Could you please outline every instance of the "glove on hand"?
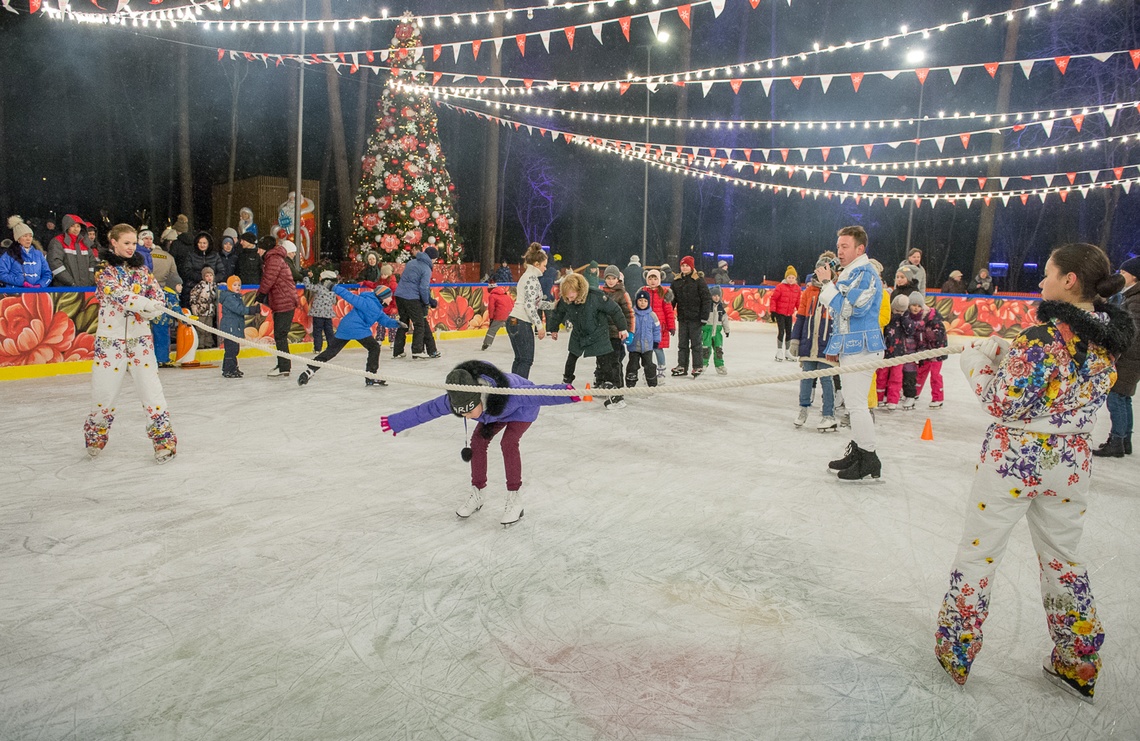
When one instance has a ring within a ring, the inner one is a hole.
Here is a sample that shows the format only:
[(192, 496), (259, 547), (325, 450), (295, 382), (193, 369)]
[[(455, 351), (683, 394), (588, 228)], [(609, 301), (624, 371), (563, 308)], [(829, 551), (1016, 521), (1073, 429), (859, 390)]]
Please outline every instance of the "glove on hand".
[(429, 308), (433, 309), (437, 308), (438, 304), (438, 302), (435, 298), (431, 298), (428, 304)]
[(389, 423), (389, 416), (382, 416), (380, 421), (380, 425), (383, 432), (390, 432), (394, 436), (398, 435), (391, 427)]

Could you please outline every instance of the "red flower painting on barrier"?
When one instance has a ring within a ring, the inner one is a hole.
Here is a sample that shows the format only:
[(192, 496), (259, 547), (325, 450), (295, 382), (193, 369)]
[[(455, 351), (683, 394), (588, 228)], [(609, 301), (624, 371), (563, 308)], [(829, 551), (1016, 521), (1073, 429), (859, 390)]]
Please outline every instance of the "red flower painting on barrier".
[(0, 299), (0, 366), (16, 366), (88, 360), (93, 360), (94, 336), (84, 332), (77, 333), (74, 322), (65, 312), (55, 310), (50, 295), (43, 293), (24, 293)]

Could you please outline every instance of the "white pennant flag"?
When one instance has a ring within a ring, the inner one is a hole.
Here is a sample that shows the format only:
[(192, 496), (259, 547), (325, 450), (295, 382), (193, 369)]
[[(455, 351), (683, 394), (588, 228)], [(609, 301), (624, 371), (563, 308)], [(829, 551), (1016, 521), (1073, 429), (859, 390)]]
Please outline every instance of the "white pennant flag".
[(1044, 203), (1046, 198), (1046, 194), (1043, 192), (1038, 192), (1037, 194), (1040, 199), (1042, 203)]
[(889, 142), (887, 143), (892, 149), (896, 149), (904, 142), (895, 141), (893, 142)]
[(549, 53), (550, 30), (540, 31), (539, 34), (541, 40), (547, 53)]
[(965, 178), (961, 177), (959, 177), (955, 178), (959, 190), (960, 190), (964, 188)]
[(833, 75), (821, 75), (819, 78), (822, 86), (823, 92), (826, 93), (833, 78)]
[(953, 84), (957, 84), (959, 78), (962, 72), (963, 68), (962, 66), (952, 66), (948, 68)]
[(593, 33), (600, 44), (602, 43), (602, 23), (600, 22), (590, 24), (590, 27)]
[(810, 148), (804, 148), (799, 148), (798, 152), (799, 151), (804, 162), (806, 162), (807, 156)]
[(1029, 79), (1031, 71), (1034, 65), (1034, 60), (1020, 61), (1019, 64), (1023, 72), (1026, 79)]
[(1009, 198), (1010, 200), (1011, 195), (1008, 194), (1004, 194), (1000, 196), (1000, 197), (1003, 203), (1003, 205), (1008, 206)]
[(458, 63), (461, 49), (461, 44), (458, 43), (450, 45), (453, 52), (453, 57), (456, 64)]
[(849, 159), (850, 152), (852, 148), (852, 145), (847, 145), (842, 147), (844, 158), (845, 161)]
[(509, 78), (503, 77), (502, 78), (498, 78), (500, 83), (506, 88), (509, 84)]
[(652, 93), (654, 93), (658, 90), (659, 83), (655, 82), (650, 83), (648, 81), (646, 84), (647, 89)]
[(1099, 177), (1102, 171), (1098, 170), (1089, 171), (1091, 181), (1095, 183)]
[(999, 181), (1001, 189), (1005, 189), (1009, 178), (1008, 176), (999, 177)]
[(942, 136), (940, 137), (934, 137), (934, 141), (939, 151), (942, 153), (946, 137)]
[(1123, 189), (1126, 195), (1130, 193), (1131, 187), (1134, 181), (1130, 180), (1122, 183)]
[(844, 185), (849, 177), (849, 173), (845, 172), (841, 172), (843, 173), (840, 173), (841, 177), (841, 181)]
[(1048, 185), (1051, 186), (1063, 175), (1056, 173), (1048, 176)]
[(917, 188), (920, 189), (922, 188), (924, 183), (927, 178), (924, 176), (917, 176), (916, 179)]
[(974, 199), (974, 197), (969, 195), (965, 195), (964, 198), (967, 207), (968, 209), (971, 205)]
[(877, 176), (879, 183), (880, 189), (884, 186), (888, 176), (882, 175), (878, 175), (880, 176)]
[(495, 50), (496, 56), (500, 56), (501, 48), (503, 42), (503, 38), (497, 38), (493, 39)]
[(1054, 125), (1054, 120), (1050, 119), (1050, 120), (1041, 121), (1041, 125), (1046, 134), (1047, 137), (1051, 137), (1051, 133)]
[(769, 95), (771, 87), (773, 82), (772, 78), (761, 78), (760, 82), (766, 96)]
[(1089, 186), (1087, 185), (1083, 185), (1078, 188), (1082, 195), (1082, 197), (1087, 197), (1088, 189), (1089, 191)]
[(650, 23), (652, 32), (655, 38), (658, 36), (658, 29), (662, 11), (653, 11), (648, 13), (647, 17)]
[(380, 57), (381, 61), (387, 61), (389, 57), (389, 50), (385, 49), (380, 52)]
[(725, 0), (711, 0), (711, 5), (714, 12), (714, 17), (719, 17), (725, 5)]
[(453, 83), (458, 82), (466, 78), (469, 75), (463, 74), (456, 74), (454, 75), (453, 76)]
[(531, 126), (530, 125), (526, 125), (527, 130), (528, 134), (533, 135), (533, 130)]
[(884, 71), (880, 73), (889, 80), (893, 80), (897, 77), (901, 70), (890, 70), (888, 71)]
[(707, 97), (707, 94), (711, 88), (715, 81), (713, 80), (701, 80), (701, 86), (703, 91), (703, 95)]
[(1107, 124), (1110, 127), (1114, 125), (1114, 122), (1118, 109), (1113, 108), (1111, 109), (1106, 109), (1102, 112), (1106, 118)]
[(1110, 52), (1108, 53), (1095, 53), (1090, 55), (1098, 61), (1103, 63), (1107, 61), (1114, 53)]
[(423, 48), (424, 47), (420, 46), (415, 47), (414, 60), (416, 62), (420, 61), (423, 55)]

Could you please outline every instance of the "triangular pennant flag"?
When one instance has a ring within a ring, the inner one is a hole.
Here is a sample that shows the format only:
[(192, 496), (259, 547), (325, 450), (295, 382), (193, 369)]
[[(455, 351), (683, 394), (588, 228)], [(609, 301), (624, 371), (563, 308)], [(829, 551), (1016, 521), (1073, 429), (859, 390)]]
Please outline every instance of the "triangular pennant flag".
[(865, 74), (861, 72), (851, 73), (850, 77), (854, 88), (855, 92), (858, 92), (859, 88)]
[(564, 32), (568, 42), (570, 49), (573, 50), (576, 27), (572, 26), (564, 27)]
[(651, 82), (646, 82), (646, 87), (651, 93), (655, 93), (657, 90), (659, 85), (655, 82), (649, 83)]
[(761, 78), (760, 81), (764, 92), (766, 96), (769, 95), (773, 80), (770, 78)]
[(1134, 49), (1129, 52), (1132, 61), (1134, 65), (1134, 69), (1140, 68), (1140, 49)]
[(630, 34), (631, 16), (620, 17), (618, 21), (622, 32), (627, 42), (630, 40)]
[(1129, 194), (1134, 181), (1130, 180), (1123, 183), (1122, 186), (1125, 194)]
[(742, 151), (744, 154), (746, 160), (751, 161), (752, 151), (754, 150), (750, 149), (743, 149)]
[(224, 58), (225, 54), (225, 50), (221, 48), (217, 49), (217, 61), (221, 61)]
[(380, 58), (382, 62), (388, 61), (389, 57), (389, 49), (385, 49), (380, 51)]
[(849, 158), (852, 147), (851, 145), (846, 145), (842, 147), (844, 158), (845, 163)]
[(966, 178), (962, 177), (958, 177), (954, 179), (956, 180), (957, 186), (959, 190), (963, 189)]
[(1031, 71), (1034, 65), (1034, 60), (1028, 60), (1019, 62), (1019, 66), (1020, 66), (1027, 80), (1030, 76)]
[(963, 66), (952, 66), (947, 68), (952, 80), (952, 83), (956, 85), (963, 69)]
[(442, 45), (437, 44), (432, 46), (432, 60), (437, 61), (442, 51)]
[(802, 84), (804, 78), (801, 76), (791, 76), (790, 80), (796, 89), (799, 90)]
[(936, 178), (937, 185), (940, 190), (942, 189), (947, 179), (947, 176), (940, 176)]
[(703, 96), (707, 96), (707, 94), (711, 88), (715, 81), (713, 80), (702, 80), (701, 85), (703, 93)]
[(865, 174), (864, 175), (860, 175), (860, 182), (862, 186), (865, 186), (870, 176)]
[(1116, 179), (1122, 179), (1124, 167), (1113, 167), (1113, 173)]
[(788, 155), (790, 150), (785, 148), (786, 149), (778, 149), (782, 157), (782, 162), (787, 162)]
[(1006, 188), (1007, 183), (1010, 178), (1007, 176), (1000, 176), (999, 181), (1002, 190)]
[(889, 70), (880, 72), (881, 75), (889, 80), (893, 80), (897, 77), (901, 70)]
[(809, 150), (810, 149), (805, 147), (803, 148), (799, 148), (798, 150), (801, 155), (801, 158), (805, 163), (806, 161)]
[(485, 82), (487, 78), (485, 77), (487, 76), (480, 75), (476, 77), (478, 81), (481, 84)]
[(1060, 173), (1055, 173), (1047, 176), (1047, 184), (1050, 186), (1054, 185), (1057, 179), (1061, 177)]
[[(916, 176), (916, 188), (921, 189), (924, 183), (927, 178), (924, 176)], [(905, 179), (905, 176), (902, 178)]]
[(1086, 198), (1089, 188), (1088, 184), (1083, 186), (1079, 186), (1078, 189), (1082, 196)]
[(1066, 176), (1071, 184), (1074, 184), (1077, 174), (1076, 172), (1066, 172)]
[(415, 48), (413, 56), (414, 57), (414, 61), (418, 62), (422, 57), (424, 51), (424, 47), (420, 46)]
[(1105, 117), (1107, 124), (1109, 127), (1113, 126), (1116, 115), (1118, 109), (1113, 108), (1111, 109), (1106, 109), (1102, 111)]
[(999, 67), (999, 63), (987, 63), (983, 65), (985, 70), (990, 74), (991, 78), (994, 78)]
[(889, 177), (884, 175), (881, 175), (877, 176), (879, 183), (879, 187), (882, 188), (885, 184), (885, 182), (888, 178)]
[(964, 148), (964, 149), (968, 149), (971, 134), (967, 132), (967, 133), (960, 134), (960, 139)]
[(1023, 205), (1027, 205), (1027, 203), (1029, 196), (1027, 193), (1024, 193), (1020, 195), (1020, 199)]
[(929, 68), (919, 68), (914, 71), (921, 85), (924, 85), (929, 73)]
[(973, 196), (965, 195), (964, 198), (967, 207), (968, 209), (971, 205), (974, 198)]
[(977, 178), (978, 186), (979, 190), (984, 190), (987, 182), (989, 178), (983, 177)]
[(1054, 125), (1054, 120), (1050, 119), (1041, 122), (1041, 125), (1046, 134), (1047, 137), (1051, 137), (1051, 133)]
[(436, 85), (442, 77), (444, 73), (436, 71), (433, 74), (432, 86)]
[(740, 78), (730, 80), (730, 86), (734, 93), (734, 94), (738, 94), (743, 82)]
[(526, 39), (527, 38), (526, 34), (516, 34), (515, 39), (521, 55), (525, 57)]
[(822, 147), (821, 152), (824, 162), (827, 162), (831, 149), (831, 147)]
[(685, 4), (677, 7), (677, 11), (680, 18), (687, 28), (691, 28), (690, 20), (691, 12), (691, 4)]
[(1112, 51), (1107, 53), (1095, 53), (1090, 55), (1095, 59), (1103, 63), (1113, 56)]
[(477, 60), (482, 43), (482, 40), (476, 39), (477, 40), (472, 40), (471, 45), (473, 53), (474, 58)]
[(714, 17), (719, 17), (719, 16), (723, 10), (725, 4), (725, 0), (711, 0), (711, 5), (714, 12)]
[(845, 172), (841, 172), (840, 174), (841, 178), (841, 182), (844, 184), (846, 183), (849, 176), (849, 173)]
[(658, 29), (662, 11), (653, 11), (646, 14), (649, 21), (654, 38), (658, 37)]
[(1069, 56), (1058, 56), (1053, 58), (1056, 64), (1062, 75), (1066, 73), (1071, 57)]
[(861, 200), (861, 194), (856, 194), (854, 197), (855, 202), (857, 205), (860, 204)]
[(375, 56), (373, 51), (369, 50), (364, 52), (367, 60), (372, 64), (375, 60)]
[(1062, 190), (1058, 192), (1058, 194), (1063, 202), (1067, 202), (1067, 198), (1068, 192), (1067, 190)]
[(579, 91), (581, 84), (580, 82), (572, 82), (568, 84), (572, 91), (577, 92)]
[(831, 174), (831, 171), (825, 168), (822, 172), (823, 182), (826, 183), (829, 178)]
[(562, 133), (564, 139), (567, 143), (571, 142), (572, 136), (570, 133), (564, 132)]
[(1003, 203), (1003, 205), (1008, 206), (1009, 199), (1011, 198), (1011, 195), (1005, 194), (1001, 195), (1000, 196), (1000, 197)]
[(596, 22), (589, 25), (595, 37), (600, 44), (602, 43), (602, 22)]
[(871, 159), (874, 144), (864, 144), (863, 147), (867, 159)]
[(821, 75), (819, 78), (822, 86), (823, 92), (826, 93), (833, 78), (833, 75)]
[(759, 0), (749, 0), (751, 5), (753, 9), (757, 9), (759, 2)]
[(503, 38), (494, 38), (493, 41), (495, 49), (496, 56), (501, 56), (501, 47), (503, 42)]
[(533, 86), (533, 82), (534, 82), (533, 78), (524, 78), (523, 80), (525, 88), (529, 89)]
[(1070, 117), (1077, 131), (1080, 132), (1083, 124), (1084, 118), (1084, 114), (1077, 114)]
[(982, 200), (987, 207), (991, 204), (992, 197), (988, 195), (985, 195)]
[(631, 81), (621, 81), (619, 84), (619, 95), (624, 95), (627, 90), (631, 87)]
[(933, 138), (933, 139), (940, 153), (943, 151), (944, 144), (946, 137), (942, 136), (937, 136)]
[(544, 31), (540, 31), (539, 34), (541, 40), (544, 46), (545, 51), (549, 54), (549, 47), (550, 33), (549, 29)]
[[(920, 197), (916, 195), (914, 198), (916, 207), (921, 207), (922, 201), (921, 197)], [(903, 199), (904, 204), (905, 203), (905, 199)]]

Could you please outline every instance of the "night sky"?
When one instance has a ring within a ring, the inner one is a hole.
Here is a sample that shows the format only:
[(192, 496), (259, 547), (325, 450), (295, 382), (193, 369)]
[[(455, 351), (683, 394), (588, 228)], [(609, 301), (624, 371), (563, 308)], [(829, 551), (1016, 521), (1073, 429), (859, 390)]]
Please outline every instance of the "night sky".
[[(296, 84), (296, 66), (218, 60), (217, 47), (276, 53), (296, 52), (299, 34), (193, 28), (130, 30), (0, 12), (0, 96), (3, 128), (0, 138), (0, 208), (39, 221), (54, 211), (137, 223), (136, 211), (148, 209), (150, 226), (161, 226), (182, 210), (177, 170), (176, 42), (189, 42), (191, 119), (195, 223), (211, 224), (211, 188), (226, 180), (229, 157), (230, 79), (238, 67), (249, 68), (241, 87), (236, 177), (288, 176), (287, 86)], [(848, 73), (908, 67), (906, 52), (922, 48), (926, 67), (994, 62), (1002, 58), (1006, 22), (956, 28), (865, 50), (860, 47), (796, 60), (767, 74), (837, 74), (826, 95), (817, 81), (805, 81), (801, 90), (777, 81), (767, 96), (758, 83), (745, 83), (738, 94), (718, 84), (705, 97), (697, 84), (689, 84), (689, 117), (751, 119), (861, 119), (917, 116), (921, 89), (924, 115), (945, 111), (951, 119), (923, 123), (922, 136), (947, 135), (946, 154), (963, 154), (957, 134), (982, 124), (952, 120), (953, 111), (994, 112), (998, 83), (982, 70), (965, 70), (955, 86), (945, 71), (932, 72), (923, 90), (912, 71), (892, 80), (869, 76), (855, 93)], [(862, 223), (871, 235), (871, 253), (889, 266), (902, 259), (907, 229), (907, 208), (787, 196), (686, 177), (681, 252), (733, 254), (733, 276), (756, 282), (794, 263), (803, 276), (844, 223)], [(643, 164), (510, 128), (502, 129), (503, 211), (499, 253), (515, 261), (526, 245), (515, 207), (525, 195), (524, 169), (544, 166), (554, 176), (557, 213), (545, 242), (575, 265), (594, 259), (623, 264), (641, 248)], [(895, 33), (903, 23), (913, 29), (1007, 8), (1007, 2), (896, 4), (835, 0), (763, 0), (755, 11), (748, 0), (728, 0), (718, 19), (707, 4), (692, 9), (692, 67), (734, 64)], [(643, 71), (651, 32), (645, 19), (634, 19), (629, 44), (615, 25), (605, 27), (601, 46), (587, 29), (578, 29), (574, 51), (569, 51), (560, 27), (649, 10), (649, 0), (599, 5), (593, 17), (581, 9), (516, 13), (505, 33), (554, 28), (549, 55), (537, 38), (529, 38), (525, 59), (510, 41), (502, 46), (503, 75), (567, 81), (615, 78)], [(1106, 192), (1072, 193), (1063, 205), (1056, 195), (998, 207), (992, 260), (1043, 265), (1049, 249), (1070, 240), (1103, 242), (1115, 263), (1140, 249), (1140, 186), (1118, 199), (1105, 240)], [(1140, 48), (1140, 9), (1128, 0), (1067, 0), (1023, 20), (1017, 54), (1020, 59)], [(1037, 62), (1029, 79), (1014, 71), (1010, 111), (1064, 109), (1140, 100), (1140, 74), (1126, 54), (1108, 60), (1074, 59), (1063, 76), (1052, 62)], [(438, 111), (441, 140), (457, 190), (460, 231), (474, 260), (479, 250), (485, 122), (444, 108)], [(938, 285), (954, 267), (970, 273), (981, 202), (916, 209), (913, 244), (927, 250), (931, 284)], [(306, 68), (304, 178), (322, 180), (323, 254), (337, 256), (344, 252), (336, 216), (324, 66)], [(789, 163), (800, 163), (797, 147), (833, 145), (832, 164), (841, 145), (915, 136), (907, 126), (894, 130), (694, 129), (685, 142), (702, 147), (791, 148)], [(1022, 174), (1103, 169), (1140, 163), (1140, 142), (1131, 142), (1018, 160), (1005, 166), (1012, 190)], [(1021, 149), (1140, 132), (1140, 110), (1122, 109), (1111, 128), (1100, 115), (1090, 115), (1080, 131), (1060, 121), (1048, 139), (1038, 125), (1005, 135), (1005, 149)], [(531, 105), (625, 114), (644, 113), (645, 89), (636, 85), (627, 91), (533, 93), (525, 99)], [(673, 174), (650, 170), (649, 263), (664, 260)], [(583, 134), (641, 141), (644, 124), (576, 121), (503, 111), (504, 116)], [(231, 20), (300, 18), (300, 0), (268, 0), (210, 16)], [(653, 47), (653, 74), (677, 71), (682, 25), (675, 11), (665, 10), (660, 24), (673, 38)], [(391, 21), (336, 33), (339, 50), (386, 48), (396, 23)], [(342, 70), (341, 92), (351, 159), (364, 150), (354, 130), (361, 75)], [(427, 44), (491, 36), (490, 26), (465, 22), (423, 29)], [(477, 74), (487, 71), (494, 49), (488, 42), (475, 62), (467, 51), (456, 66), (448, 50), (428, 70)], [(451, 0), (386, 6), (392, 14), (487, 9), (490, 1)], [(651, 96), (652, 114), (672, 117), (679, 88), (666, 84)], [(333, 0), (334, 14), (343, 19), (378, 14), (376, 3)], [(921, 170), (927, 176), (984, 176), (984, 165), (955, 165)], [(910, 161), (914, 147), (876, 148), (873, 161)], [(368, 127), (385, 78), (368, 73)], [(741, 177), (802, 186), (804, 179), (745, 170)], [(1027, 268), (1014, 288), (1032, 289), (1041, 275)], [(988, 152), (989, 136), (976, 135), (969, 154)], [(672, 144), (672, 130), (653, 129), (654, 141)], [(324, 51), (321, 35), (308, 34), (308, 51)], [(809, 187), (841, 187), (815, 174)], [(320, 1), (309, 0), (308, 17), (319, 17)], [(929, 142), (919, 150), (922, 159), (938, 155)], [(894, 182), (883, 189), (905, 191), (913, 184)], [(74, 0), (76, 10), (95, 11), (93, 4)], [(878, 191), (874, 177), (862, 190)]]

